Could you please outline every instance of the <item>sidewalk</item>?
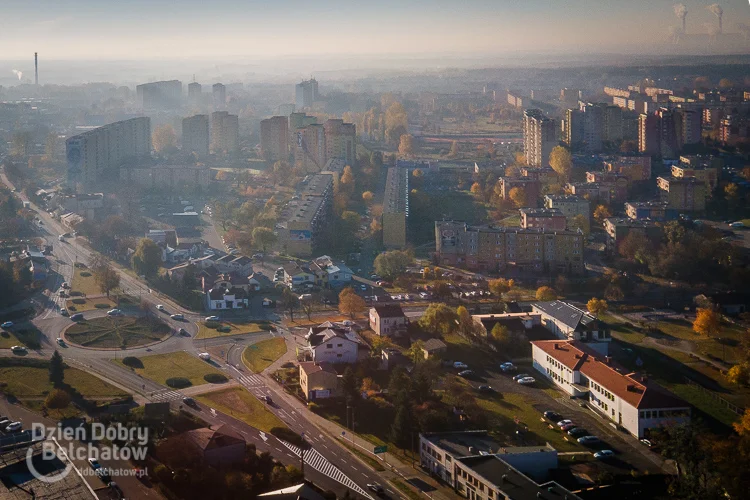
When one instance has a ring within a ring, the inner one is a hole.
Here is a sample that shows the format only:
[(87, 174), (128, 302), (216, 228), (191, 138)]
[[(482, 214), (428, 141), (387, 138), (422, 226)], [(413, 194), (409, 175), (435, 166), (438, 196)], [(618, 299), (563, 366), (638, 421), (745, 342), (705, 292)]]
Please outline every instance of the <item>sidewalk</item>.
[[(439, 484), (436, 480), (420, 469), (418, 460), (413, 468), (411, 464), (403, 463), (404, 457), (400, 457), (388, 452), (384, 454), (377, 455), (373, 453), (374, 444), (362, 438), (351, 431), (310, 411), (302, 401), (284, 391), (270, 375), (277, 370), (284, 364), (290, 362), (296, 362), (296, 343), (295, 336), (290, 334), (283, 334), (287, 347), (287, 352), (280, 358), (269, 366), (261, 375), (268, 379), (268, 384), (279, 389), (278, 394), (299, 413), (322, 432), (326, 434), (333, 440), (358, 449), (364, 454), (375, 460), (380, 460), (386, 471), (378, 472), (385, 480), (394, 479), (402, 479), (405, 483), (408, 479), (416, 478), (435, 489), (430, 492), (422, 492), (412, 485), (415, 490), (431, 498), (448, 500), (446, 499), (457, 498), (455, 492), (449, 487)], [(353, 459), (360, 460), (354, 454)], [(364, 461), (360, 462), (369, 467)]]

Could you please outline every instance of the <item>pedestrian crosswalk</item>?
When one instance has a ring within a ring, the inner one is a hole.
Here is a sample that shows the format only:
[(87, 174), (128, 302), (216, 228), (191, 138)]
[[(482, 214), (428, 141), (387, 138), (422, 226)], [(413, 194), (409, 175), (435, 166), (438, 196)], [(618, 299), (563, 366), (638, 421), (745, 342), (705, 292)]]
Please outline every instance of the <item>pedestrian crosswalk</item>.
[[(304, 451), (304, 460), (305, 464), (347, 487), (365, 497), (373, 500), (371, 496), (330, 462), (313, 447)], [(299, 457), (301, 454), (301, 448), (281, 440), (279, 441), (290, 450), (294, 454)]]
[(151, 394), (151, 399), (158, 402), (168, 402), (170, 401), (181, 400), (184, 396), (179, 392), (171, 390), (165, 390), (157, 392)]
[(265, 381), (262, 376), (258, 375), (242, 375), (238, 377), (242, 384), (248, 387), (260, 387), (266, 385)]

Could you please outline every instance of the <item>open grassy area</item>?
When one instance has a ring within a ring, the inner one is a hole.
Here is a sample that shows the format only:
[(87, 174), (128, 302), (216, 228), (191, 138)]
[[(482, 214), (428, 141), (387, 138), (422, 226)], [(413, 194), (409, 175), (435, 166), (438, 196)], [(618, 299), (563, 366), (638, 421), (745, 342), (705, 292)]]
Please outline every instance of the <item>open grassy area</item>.
[[(207, 383), (204, 379), (204, 376), (210, 373), (221, 373), (209, 364), (183, 351), (173, 353), (148, 356), (139, 358), (143, 365), (143, 368), (134, 368), (135, 372), (160, 384), (165, 385), (168, 378), (179, 377), (187, 378), (194, 385), (199, 385)], [(115, 360), (116, 363), (124, 366), (121, 360)]]
[(94, 348), (124, 348), (147, 344), (161, 339), (170, 334), (171, 330), (167, 324), (155, 318), (149, 317), (106, 317), (95, 318), (78, 322), (69, 328), (65, 333), (65, 339), (72, 343)]
[(606, 323), (610, 328), (613, 338), (630, 343), (638, 343), (642, 342), (646, 335), (609, 315), (605, 313), (600, 315), (600, 319)]
[(85, 268), (78, 268), (74, 268), (74, 273), (71, 284), (70, 284), (72, 292), (79, 292), (85, 295), (98, 295), (102, 293), (93, 276), (91, 269)]
[(245, 389), (240, 387), (234, 387), (197, 396), (195, 398), (208, 406), (244, 422), (253, 427), (265, 432), (269, 432), (273, 427), (287, 427), (284, 423), (272, 413), (254, 396)]
[(16, 336), (11, 331), (5, 330), (0, 330), (0, 349), (8, 349), (13, 346), (22, 344)]
[(741, 360), (742, 354), (740, 346), (743, 339), (747, 334), (744, 329), (726, 322), (722, 323), (721, 331), (713, 337), (708, 337), (697, 334), (692, 329), (692, 325), (689, 321), (678, 319), (670, 319), (657, 322), (657, 327), (664, 333), (672, 337), (693, 342), (695, 344), (697, 353), (710, 356), (716, 359), (724, 359), (731, 364)]
[(106, 310), (116, 307), (115, 301), (105, 298), (105, 297), (90, 299), (79, 297), (74, 297), (66, 300), (66, 308), (72, 313), (84, 312), (97, 309)]
[(218, 337), (261, 332), (270, 330), (270, 324), (266, 322), (231, 322), (223, 321), (220, 323), (210, 323), (202, 322), (198, 323), (199, 329), (196, 339), (206, 339)]
[(250, 345), (244, 349), (242, 356), (242, 361), (248, 369), (255, 373), (261, 372), (286, 353), (286, 344), (284, 338), (273, 338)]
[(350, 320), (350, 317), (336, 314), (330, 316), (320, 317), (315, 317), (311, 320), (308, 320), (306, 316), (297, 312), (295, 315), (295, 321), (291, 321), (288, 319), (284, 319), (282, 323), (285, 326), (290, 328), (315, 326), (323, 323), (327, 321), (334, 322), (342, 322), (346, 320)]

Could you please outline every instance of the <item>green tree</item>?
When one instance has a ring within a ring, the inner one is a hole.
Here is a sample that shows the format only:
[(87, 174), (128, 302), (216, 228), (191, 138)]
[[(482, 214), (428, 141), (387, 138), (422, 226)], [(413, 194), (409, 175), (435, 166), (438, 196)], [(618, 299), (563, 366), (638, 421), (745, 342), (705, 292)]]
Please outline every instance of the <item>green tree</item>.
[(108, 299), (110, 295), (110, 292), (120, 286), (120, 274), (112, 268), (112, 267), (105, 263), (104, 265), (93, 268), (92, 269), (95, 281), (100, 291), (106, 294)]
[(53, 386), (53, 387), (58, 388), (62, 387), (64, 383), (64, 363), (62, 357), (56, 349), (50, 359), (49, 368), (49, 379)]
[(132, 258), (132, 264), (137, 273), (150, 277), (156, 274), (162, 262), (162, 251), (155, 242), (147, 238), (141, 238), (138, 243), (134, 254)]
[(232, 220), (234, 216), (234, 208), (233, 204), (229, 202), (225, 202), (217, 201), (214, 205), (212, 216), (215, 220), (221, 224), (223, 230), (227, 232), (227, 226), (228, 222)]
[(294, 312), (299, 305), (299, 300), (297, 296), (288, 288), (284, 287), (282, 292), (281, 303), (282, 307), (287, 310), (290, 316), (290, 321), (294, 322)]
[(569, 220), (568, 225), (568, 229), (572, 231), (576, 231), (580, 230), (584, 235), (589, 235), (589, 225), (588, 218), (582, 214), (578, 214)]
[(348, 366), (343, 373), (341, 381), (342, 393), (344, 396), (348, 405), (352, 405), (360, 399), (360, 389), (361, 383), (352, 367)]
[(565, 148), (561, 146), (557, 146), (551, 150), (549, 160), (550, 166), (554, 169), (562, 181), (569, 181), (572, 170), (572, 157), (569, 151)]
[(498, 303), (502, 302), (504, 294), (508, 293), (513, 289), (515, 282), (511, 279), (497, 278), (499, 279), (488, 280), (488, 288), (490, 292), (498, 297)]
[(411, 380), (410, 376), (402, 365), (398, 365), (392, 372), (389, 379), (388, 390), (388, 394), (395, 396), (403, 392), (408, 393), (411, 389)]
[(423, 353), (424, 341), (418, 340), (411, 344), (410, 348), (406, 352), (406, 356), (411, 360), (413, 364), (417, 365), (419, 362), (424, 361), (424, 351)]
[(423, 314), (418, 323), (421, 328), (427, 331), (441, 335), (449, 334), (456, 327), (457, 316), (456, 311), (442, 303), (434, 303), (429, 305)]
[(258, 246), (263, 250), (264, 254), (270, 246), (271, 247), (277, 242), (277, 238), (272, 229), (264, 227), (256, 227), (252, 233), (252, 239), (256, 246)]
[(414, 418), (411, 404), (407, 395), (399, 395), (396, 407), (396, 414), (390, 432), (390, 438), (392, 442), (396, 443), (398, 447), (404, 448), (408, 447), (410, 443)]
[(476, 324), (474, 322), (473, 318), (464, 305), (458, 307), (456, 311), (458, 326), (459, 331), (463, 336), (468, 338), (474, 336), (477, 330)]
[(71, 397), (66, 391), (59, 389), (52, 389), (45, 399), (45, 407), (49, 409), (62, 409), (66, 408), (70, 405), (71, 401)]
[(493, 327), (490, 334), (492, 339), (502, 344), (507, 344), (510, 340), (510, 333), (508, 328), (500, 323), (496, 323)]
[(394, 250), (381, 253), (375, 258), (374, 267), (377, 274), (386, 278), (391, 279), (404, 273), (408, 267), (414, 263), (414, 257), (410, 252), (399, 250)]
[(605, 300), (594, 297), (588, 301), (587, 306), (588, 311), (596, 317), (598, 318), (601, 313), (605, 312), (608, 308), (608, 304)]

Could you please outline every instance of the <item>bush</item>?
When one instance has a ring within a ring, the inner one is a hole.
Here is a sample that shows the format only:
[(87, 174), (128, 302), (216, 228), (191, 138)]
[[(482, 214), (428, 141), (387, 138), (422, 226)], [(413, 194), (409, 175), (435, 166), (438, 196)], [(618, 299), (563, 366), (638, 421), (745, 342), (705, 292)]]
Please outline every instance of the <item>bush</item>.
[(45, 400), (45, 406), (49, 409), (63, 409), (68, 407), (71, 403), (71, 399), (70, 395), (66, 392), (62, 390), (58, 389), (53, 389), (48, 395)]
[(304, 442), (301, 436), (290, 429), (286, 427), (273, 427), (270, 431), (270, 433), (279, 439), (290, 443), (299, 447), (301, 447)]
[(86, 300), (81, 298), (76, 298), (71, 300), (71, 302), (75, 304), (82, 305), (86, 303)]
[(125, 356), (127, 357), (123, 358), (122, 363), (126, 366), (133, 368), (143, 368), (144, 366), (142, 362), (139, 358), (132, 356)]
[(109, 304), (102, 303), (98, 303), (94, 305), (95, 308), (100, 309), (108, 309), (112, 306)]
[(77, 308), (76, 307), (71, 305), (66, 308), (70, 311), (77, 311)]
[(218, 373), (208, 373), (203, 377), (206, 382), (213, 383), (224, 383), (228, 381), (227, 377), (222, 374)]
[(89, 277), (93, 275), (91, 273), (87, 271), (82, 271), (84, 272), (80, 272), (80, 276), (83, 277)]
[(83, 293), (79, 291), (70, 291), (69, 294), (69, 296), (74, 297), (78, 297), (83, 296)]
[(186, 378), (182, 377), (173, 377), (166, 380), (166, 385), (172, 388), (180, 389), (190, 387), (192, 384), (190, 380)]

